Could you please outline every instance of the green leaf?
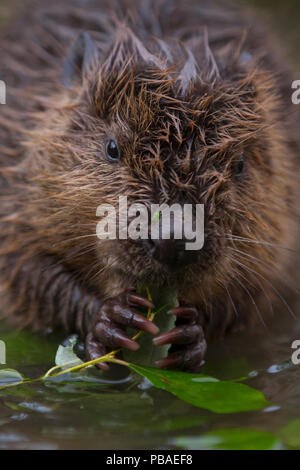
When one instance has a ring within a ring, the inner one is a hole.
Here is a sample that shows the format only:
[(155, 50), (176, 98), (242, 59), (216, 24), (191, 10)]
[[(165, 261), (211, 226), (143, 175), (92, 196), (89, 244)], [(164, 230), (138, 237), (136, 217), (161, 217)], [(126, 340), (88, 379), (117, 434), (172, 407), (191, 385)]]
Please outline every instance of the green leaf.
[[(159, 327), (161, 334), (170, 330), (175, 327), (175, 323), (176, 319), (174, 315), (167, 314), (168, 310), (177, 306), (178, 306), (178, 302), (177, 295), (173, 289), (163, 289), (152, 286), (149, 289), (152, 299), (155, 306), (154, 311), (156, 314), (153, 322)], [(153, 336), (148, 333), (143, 333), (137, 341), (140, 345), (140, 349), (134, 352), (127, 350), (123, 350), (123, 357), (126, 361), (141, 364), (147, 366), (154, 366), (155, 361), (167, 356), (170, 346), (169, 344), (161, 346), (155, 346), (153, 343)], [(146, 297), (147, 297), (147, 291), (145, 286), (139, 285), (137, 287), (137, 293)], [(130, 336), (136, 335), (136, 330), (130, 330), (129, 328), (128, 332)], [(147, 311), (142, 309), (142, 313), (146, 315)]]
[(286, 426), (281, 430), (280, 435), (281, 438), (284, 444), (288, 447), (294, 449), (300, 449), (300, 419), (299, 419), (291, 421), (287, 426)]
[(199, 374), (191, 374), (166, 370), (161, 370), (154, 368), (129, 364), (130, 368), (150, 381), (156, 387), (168, 391), (184, 401), (201, 408), (207, 409), (216, 413), (233, 413), (245, 411), (250, 411), (264, 408), (268, 403), (262, 393), (244, 384), (225, 381), (219, 381), (215, 378)]
[(160, 211), (157, 211), (153, 213), (151, 220), (153, 222), (158, 222), (160, 218), (160, 213), (161, 215)]
[(14, 383), (18, 383), (23, 381), (23, 376), (17, 371), (13, 369), (1, 369), (0, 372), (0, 386), (2, 386)]
[[(73, 351), (73, 348), (76, 343), (77, 339), (76, 340), (75, 334), (72, 338), (72, 336), (68, 338), (68, 342), (66, 346), (61, 344), (58, 348), (55, 358), (55, 364), (58, 366), (64, 366), (64, 365), (69, 363), (74, 362), (74, 366), (83, 363), (76, 355)], [(66, 369), (69, 366), (65, 366)]]
[(225, 429), (221, 430), (218, 430), (207, 433), (200, 437), (181, 437), (174, 439), (173, 444), (179, 448), (190, 450), (205, 450), (203, 449), (213, 450), (272, 450), (280, 448), (280, 442), (276, 436), (270, 433), (248, 429)]

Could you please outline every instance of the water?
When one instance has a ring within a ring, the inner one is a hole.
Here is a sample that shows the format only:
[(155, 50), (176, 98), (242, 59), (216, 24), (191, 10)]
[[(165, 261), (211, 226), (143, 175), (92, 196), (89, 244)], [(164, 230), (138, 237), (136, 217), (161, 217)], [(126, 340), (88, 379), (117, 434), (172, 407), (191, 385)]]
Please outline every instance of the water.
[[(221, 379), (234, 379), (247, 376), (247, 384), (262, 391), (270, 402), (270, 406), (259, 411), (225, 415), (220, 415), (197, 408), (181, 401), (166, 392), (152, 388), (141, 389), (128, 377), (126, 372), (116, 371), (121, 377), (118, 381), (110, 379), (105, 382), (98, 371), (90, 371), (85, 381), (74, 381), (69, 376), (61, 382), (41, 383), (15, 387), (0, 392), (0, 449), (168, 449), (177, 448), (177, 438), (188, 437), (187, 441), (192, 443), (207, 432), (216, 430), (238, 428), (269, 432), (280, 437), (282, 446), (300, 448), (300, 407), (300, 367), (291, 364), (292, 341), (300, 338), (300, 324), (290, 318), (284, 309), (270, 327), (259, 326), (255, 334), (245, 334), (228, 338), (210, 348), (203, 372)], [(0, 338), (7, 342), (7, 367), (18, 369), (27, 377), (37, 377), (53, 366), (55, 353), (61, 337), (46, 338), (27, 332), (14, 332), (1, 322), (0, 327)], [(297, 46), (299, 41), (298, 19), (295, 13), (300, 3), (293, 0), (283, 2), (267, 0), (256, 2), (252, 0), (268, 13), (268, 17), (285, 39), (289, 56), (299, 65)], [(211, 447), (207, 440), (206, 448)]]
[[(212, 430), (239, 428), (266, 431), (279, 435), (289, 423), (300, 417), (300, 367), (291, 363), (291, 345), (293, 340), (300, 337), (300, 326), (293, 321), (287, 323), (286, 314), (283, 321), (275, 321), (273, 327), (269, 327), (256, 334), (245, 334), (229, 338), (211, 348), (203, 372), (221, 379), (235, 379), (241, 377), (248, 377), (245, 383), (262, 391), (271, 403), (265, 410), (226, 415), (220, 415), (194, 407), (161, 390), (145, 387), (141, 390), (124, 371), (118, 371), (119, 380), (106, 379), (106, 384), (97, 370), (90, 371), (85, 380), (77, 382), (69, 376), (60, 378), (61, 382), (40, 383), (10, 388), (0, 392), (0, 448), (21, 449), (163, 449), (176, 448), (176, 439), (186, 436), (194, 439)], [(7, 366), (17, 369), (27, 377), (38, 377), (53, 365), (59, 337), (45, 338), (26, 332), (12, 333), (3, 323), (0, 327), (0, 335), (7, 343)]]

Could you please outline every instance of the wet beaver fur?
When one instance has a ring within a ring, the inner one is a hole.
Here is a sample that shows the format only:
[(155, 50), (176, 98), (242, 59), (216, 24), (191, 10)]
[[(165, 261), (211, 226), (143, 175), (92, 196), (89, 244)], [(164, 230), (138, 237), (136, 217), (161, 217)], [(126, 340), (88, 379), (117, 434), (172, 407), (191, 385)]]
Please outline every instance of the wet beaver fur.
[[(116, 347), (138, 348), (125, 332), (128, 326), (156, 335), (155, 344), (172, 344), (169, 356), (159, 361), (157, 366), (197, 370), (203, 358), (207, 341), (265, 318), (266, 313), (280, 295), (277, 288), (288, 267), (289, 256), (281, 247), (293, 247), (294, 177), (297, 167), (298, 138), (290, 100), (291, 80), (280, 57), (273, 51), (264, 32), (248, 12), (227, 4), (207, 1), (136, 0), (75, 0), (42, 2), (29, 1), (2, 34), (0, 76), (7, 84), (7, 104), (1, 107), (0, 128), (1, 178), (0, 229), (0, 269), (3, 312), (20, 325), (43, 330), (60, 326), (85, 338), (87, 357), (95, 358)], [(127, 195), (128, 202), (159, 203), (189, 202), (205, 204), (205, 246), (191, 262), (173, 266), (156, 259), (140, 240), (99, 240), (95, 234), (97, 205), (104, 203), (117, 204), (119, 195)], [(171, 311), (177, 318), (176, 329), (158, 336), (158, 329), (138, 313), (139, 307), (149, 305), (149, 301), (135, 292), (138, 281), (146, 285), (170, 286), (179, 293), (180, 305)]]

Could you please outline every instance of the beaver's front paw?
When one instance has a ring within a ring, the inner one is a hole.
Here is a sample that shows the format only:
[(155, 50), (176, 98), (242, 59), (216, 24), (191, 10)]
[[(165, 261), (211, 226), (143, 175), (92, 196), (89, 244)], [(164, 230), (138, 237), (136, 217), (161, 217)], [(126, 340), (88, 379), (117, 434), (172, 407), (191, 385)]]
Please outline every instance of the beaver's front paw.
[(161, 368), (171, 368), (180, 369), (186, 371), (194, 372), (198, 371), (205, 354), (207, 347), (202, 327), (200, 323), (200, 316), (197, 309), (190, 305), (182, 305), (169, 311), (169, 313), (177, 316), (177, 326), (168, 332), (162, 334), (153, 339), (154, 344), (158, 346), (168, 344), (172, 344), (168, 357), (159, 360), (155, 364)]
[[(89, 360), (93, 360), (104, 355), (110, 351), (122, 347), (135, 351), (140, 346), (125, 333), (127, 327), (145, 331), (154, 335), (158, 333), (159, 329), (155, 324), (148, 320), (142, 315), (138, 313), (137, 307), (153, 308), (153, 304), (148, 300), (132, 291), (128, 291), (118, 296), (103, 303), (99, 313), (95, 319), (90, 332), (87, 335), (85, 344), (86, 350), (86, 354)], [(98, 363), (97, 367), (104, 370), (109, 369), (108, 365), (104, 363)]]

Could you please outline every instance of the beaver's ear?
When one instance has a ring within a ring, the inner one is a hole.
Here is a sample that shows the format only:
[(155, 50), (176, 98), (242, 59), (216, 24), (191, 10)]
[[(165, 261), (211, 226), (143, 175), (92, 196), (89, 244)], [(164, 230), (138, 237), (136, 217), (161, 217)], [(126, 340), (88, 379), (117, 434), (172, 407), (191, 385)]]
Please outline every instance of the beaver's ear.
[(98, 57), (99, 55), (97, 47), (95, 43), (87, 32), (81, 32), (77, 39), (71, 48), (67, 58), (64, 63), (63, 67), (62, 76), (62, 82), (66, 87), (71, 88), (76, 81), (80, 81), (83, 75)]

